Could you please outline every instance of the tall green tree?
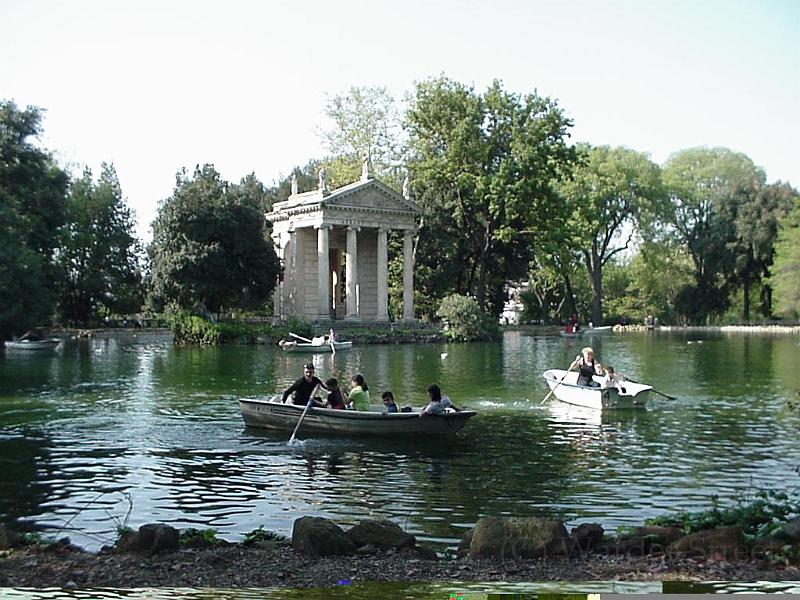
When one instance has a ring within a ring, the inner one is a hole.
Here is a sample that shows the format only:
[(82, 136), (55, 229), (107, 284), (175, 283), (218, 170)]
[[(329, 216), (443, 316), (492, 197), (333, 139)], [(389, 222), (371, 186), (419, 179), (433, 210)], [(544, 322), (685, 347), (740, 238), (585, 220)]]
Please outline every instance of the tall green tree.
[[(746, 196), (736, 212), (735, 223), (736, 238), (731, 244), (735, 257), (735, 283), (742, 289), (742, 319), (749, 320), (751, 315), (750, 300), (752, 288), (768, 278), (769, 270), (774, 258), (774, 245), (777, 239), (778, 222), (787, 216), (797, 201), (798, 193), (788, 184), (779, 182), (761, 187)], [(768, 318), (772, 315), (772, 289), (767, 281), (761, 288), (758, 310), (761, 317)]]
[(794, 207), (788, 215), (779, 221), (779, 227), (775, 250), (774, 262), (770, 270), (769, 280), (772, 287), (776, 314), (784, 317), (797, 319), (800, 315), (800, 201), (795, 193)]
[(87, 325), (98, 321), (101, 316), (112, 314), (131, 314), (140, 310), (143, 303), (142, 268), (143, 249), (134, 234), (136, 222), (133, 212), (124, 200), (114, 165), (103, 163), (99, 180), (95, 183), (90, 169), (85, 169), (83, 176), (72, 184), (67, 203), (67, 224), (62, 228), (61, 248), (58, 254), (58, 263), (64, 275), (59, 296), (59, 310), (63, 319), (72, 324)]
[(569, 230), (573, 238), (573, 246), (578, 247), (591, 284), (592, 295), (591, 320), (596, 325), (603, 325), (603, 269), (612, 259), (630, 248), (636, 229), (644, 215), (663, 213), (665, 197), (662, 191), (659, 167), (645, 154), (621, 147), (613, 148), (606, 146), (593, 147), (584, 144), (580, 148), (581, 160), (571, 177), (560, 184), (560, 191), (567, 201), (571, 216)]
[(224, 181), (211, 164), (196, 168), (191, 179), (184, 169), (176, 175), (176, 187), (172, 196), (161, 203), (154, 225), (154, 237), (149, 249), (151, 272), (148, 284), (148, 300), (153, 309), (160, 310), (167, 306), (196, 311), (208, 316), (235, 308), (252, 309), (263, 308), (276, 286), (280, 272), (280, 266), (261, 207), (265, 201), (265, 189), (250, 176), (237, 186)]
[(676, 309), (690, 324), (704, 324), (721, 315), (729, 305), (729, 295), (736, 282), (737, 248), (736, 220), (739, 209), (765, 183), (765, 174), (744, 154), (720, 147), (714, 148), (694, 148), (681, 151), (671, 156), (664, 165), (662, 175), (671, 201), (672, 211), (669, 221), (678, 240), (686, 246), (694, 264), (694, 283), (683, 289), (676, 300)]
[(58, 167), (50, 153), (32, 143), (42, 132), (43, 110), (36, 107), (18, 108), (14, 102), (2, 101), (0, 105), (0, 240), (0, 335), (5, 338), (33, 327), (49, 324), (54, 314), (56, 285), (59, 275), (53, 258), (59, 243), (58, 231), (65, 221), (66, 198), (69, 181), (67, 173)]
[[(567, 133), (572, 124), (553, 100), (532, 93), (522, 96), (506, 92), (496, 80), (482, 95), (465, 85), (440, 77), (417, 84), (406, 121), (412, 148), (411, 178), (414, 195), (425, 211), (417, 245), (417, 265), (427, 260), (430, 273), (450, 270), (450, 292), (475, 296), (481, 309), (500, 314), (506, 281), (524, 276), (535, 245), (559, 237), (564, 230), (560, 200), (551, 183), (570, 169), (575, 157), (575, 149), (567, 144)], [(434, 281), (418, 278), (422, 286), (430, 286)], [(465, 269), (447, 269), (454, 264), (465, 265)], [(442, 239), (447, 245), (446, 249), (439, 246)], [(434, 247), (442, 248), (441, 252), (433, 253)]]

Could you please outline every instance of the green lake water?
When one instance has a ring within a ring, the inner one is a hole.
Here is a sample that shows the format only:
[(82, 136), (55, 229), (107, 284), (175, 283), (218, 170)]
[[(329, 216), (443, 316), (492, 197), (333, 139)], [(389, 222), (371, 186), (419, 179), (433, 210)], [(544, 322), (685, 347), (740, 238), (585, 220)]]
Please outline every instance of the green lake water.
[[(716, 496), (723, 505), (761, 489), (796, 489), (800, 478), (800, 414), (789, 411), (785, 403), (800, 390), (800, 339), (791, 335), (643, 332), (571, 339), (531, 332), (507, 331), (500, 342), (473, 344), (370, 345), (326, 355), (289, 354), (271, 346), (176, 348), (168, 336), (120, 332), (117, 336), (67, 341), (53, 356), (21, 356), (8, 352), (0, 360), (0, 519), (32, 521), (91, 550), (114, 541), (118, 525), (137, 527), (150, 521), (217, 531), (217, 536), (235, 542), (259, 526), (289, 536), (294, 519), (307, 515), (328, 517), (346, 526), (368, 516), (388, 517), (438, 552), (454, 551), (462, 534), (482, 516), (557, 516), (571, 526), (596, 521), (609, 530), (672, 511), (708, 509)], [(424, 405), (426, 385), (436, 382), (455, 402), (480, 412), (457, 436), (446, 439), (343, 439), (299, 433), (300, 443), (287, 444), (289, 433), (269, 433), (244, 429), (236, 400), (279, 393), (301, 374), (303, 362), (314, 361), (319, 377), (334, 376), (347, 383), (353, 373), (363, 373), (374, 396), (390, 388), (400, 404)], [(541, 372), (550, 367), (565, 368), (586, 344), (593, 345), (600, 361), (677, 399), (652, 394), (647, 411), (601, 414), (543, 399), (549, 392)]]

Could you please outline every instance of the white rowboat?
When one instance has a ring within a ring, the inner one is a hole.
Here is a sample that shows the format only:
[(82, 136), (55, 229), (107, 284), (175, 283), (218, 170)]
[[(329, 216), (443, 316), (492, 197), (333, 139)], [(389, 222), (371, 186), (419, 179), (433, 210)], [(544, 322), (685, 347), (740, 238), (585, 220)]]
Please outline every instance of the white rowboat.
[[(370, 411), (341, 410), (311, 406), (308, 410), (299, 428), (301, 434), (310, 432), (354, 436), (441, 436), (454, 434), (463, 428), (469, 419), (477, 414), (475, 410), (463, 410), (459, 412), (449, 409), (443, 414), (420, 417), (418, 412), (385, 413), (382, 406), (372, 406)], [(242, 416), (246, 426), (293, 432), (306, 406), (283, 403), (279, 395), (268, 399), (240, 399), (239, 403)]]
[(26, 352), (48, 352), (56, 349), (62, 341), (58, 338), (47, 338), (49, 339), (35, 340), (28, 339), (12, 341), (6, 341), (5, 346), (7, 350), (21, 351)]
[(331, 353), (335, 347), (336, 351), (351, 349), (352, 345), (352, 341), (334, 342), (332, 348), (330, 343), (320, 344), (316, 344), (303, 342), (285, 341), (279, 345), (283, 350), (289, 352), (320, 353)]
[[(645, 408), (652, 386), (625, 381), (623, 386), (625, 393), (613, 388), (581, 386), (577, 385), (578, 373), (574, 371), (568, 371), (560, 369), (548, 369), (543, 375), (555, 397), (561, 401), (576, 405), (599, 410), (616, 409), (636, 409)], [(602, 386), (604, 378), (596, 375), (593, 379)]]

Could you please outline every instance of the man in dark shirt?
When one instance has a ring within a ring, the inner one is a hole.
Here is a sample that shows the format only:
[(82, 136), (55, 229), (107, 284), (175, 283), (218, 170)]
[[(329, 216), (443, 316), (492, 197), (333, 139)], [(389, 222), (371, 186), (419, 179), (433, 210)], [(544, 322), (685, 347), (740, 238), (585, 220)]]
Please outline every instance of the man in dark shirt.
[(315, 369), (313, 365), (309, 363), (304, 365), (304, 375), (293, 383), (289, 388), (284, 391), (282, 400), (283, 404), (291, 394), (294, 393), (293, 402), (296, 405), (306, 405), (317, 386), (327, 390), (327, 389), (321, 380), (315, 376)]

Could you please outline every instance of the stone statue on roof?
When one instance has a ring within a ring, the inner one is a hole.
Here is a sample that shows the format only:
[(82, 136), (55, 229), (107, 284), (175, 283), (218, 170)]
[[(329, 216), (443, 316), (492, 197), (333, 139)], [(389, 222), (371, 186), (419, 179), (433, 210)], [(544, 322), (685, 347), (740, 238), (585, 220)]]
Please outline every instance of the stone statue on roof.
[(319, 188), (324, 194), (329, 192), (328, 185), (328, 177), (327, 172), (324, 167), (319, 170)]

